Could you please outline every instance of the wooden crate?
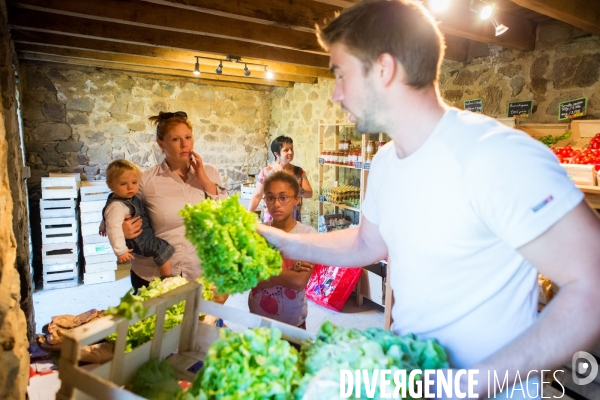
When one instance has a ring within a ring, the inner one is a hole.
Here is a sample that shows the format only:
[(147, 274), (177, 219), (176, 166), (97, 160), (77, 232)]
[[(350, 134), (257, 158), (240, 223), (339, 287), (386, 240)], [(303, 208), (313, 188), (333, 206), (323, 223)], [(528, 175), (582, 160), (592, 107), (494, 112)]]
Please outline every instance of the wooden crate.
[(78, 240), (78, 225), (76, 217), (65, 217), (63, 218), (51, 218), (41, 219), (42, 244), (69, 243), (76, 243)]
[(40, 199), (40, 216), (42, 219), (47, 218), (57, 218), (72, 217), (76, 217), (76, 208), (74, 199), (58, 200), (44, 199)]
[(91, 264), (86, 264), (85, 269), (85, 273), (98, 273), (108, 271), (116, 271), (118, 267), (118, 266), (117, 262), (111, 261), (107, 262)]
[[(128, 326), (138, 321), (137, 316), (130, 320), (120, 317), (109, 316), (97, 320), (66, 333), (64, 338), (59, 365), (59, 374), (62, 384), (56, 396), (56, 400), (89, 399), (140, 400), (144, 398), (120, 388), (128, 383), (140, 366), (152, 358), (165, 359), (177, 349), (177, 353), (167, 359), (174, 367), (178, 379), (192, 381), (196, 375), (187, 370), (199, 361), (203, 360), (210, 344), (219, 337), (219, 328), (199, 322), (198, 315), (202, 312), (251, 328), (262, 327), (278, 328), (283, 332), (283, 338), (296, 344), (315, 335), (293, 326), (201, 299), (202, 286), (195, 282), (190, 282), (163, 295), (144, 302), (144, 306), (149, 309), (147, 316), (158, 315), (153, 339), (129, 353), (124, 354)], [(92, 370), (87, 370), (78, 366), (80, 348), (98, 341), (115, 332), (118, 336), (115, 344), (114, 359)], [(186, 301), (183, 323), (163, 333), (166, 309), (184, 300)]]
[[(86, 272), (84, 273), (83, 280), (84, 285), (104, 283), (110, 282), (114, 282), (116, 279), (116, 275), (114, 270), (108, 270), (110, 271), (93, 272), (95, 273)], [(86, 271), (88, 269), (86, 264)]]
[(90, 244), (103, 243), (107, 243), (109, 242), (108, 237), (103, 236), (99, 235), (96, 231), (96, 234), (92, 235), (87, 235), (83, 236), (83, 244)]
[(107, 185), (105, 181), (83, 181), (80, 190), (81, 200), (82, 204), (84, 202), (106, 200), (111, 192)]
[(78, 195), (79, 181), (77, 181), (75, 177), (71, 176), (65, 177), (42, 177), (41, 188), (42, 186), (42, 199), (77, 199)]
[(81, 223), (83, 224), (92, 223), (96, 223), (99, 225), (103, 218), (103, 216), (101, 212), (89, 212), (83, 213), (82, 211), (80, 218)]
[(78, 247), (77, 243), (63, 243), (59, 244), (42, 244), (42, 261), (43, 265), (48, 265), (65, 264), (76, 263), (78, 259)]
[(68, 263), (70, 264), (65, 264), (43, 265), (43, 275), (44, 287), (45, 289), (48, 283), (52, 284), (67, 283), (64, 281), (74, 281), (76, 285), (78, 281), (78, 267), (77, 263)]
[(100, 222), (93, 222), (89, 223), (81, 223), (81, 228), (82, 236), (84, 237), (86, 236), (99, 235)]
[(86, 256), (85, 257), (86, 266), (90, 264), (95, 264), (109, 262), (117, 262), (117, 256), (112, 252), (110, 253), (102, 254), (98, 255)]
[(100, 255), (105, 254), (114, 254), (114, 252), (110, 244), (111, 243), (103, 242), (105, 243), (87, 244), (83, 244), (83, 253), (85, 257)]
[(80, 202), (79, 207), (82, 214), (89, 212), (99, 212), (101, 213), (107, 201), (103, 200), (98, 200), (100, 201), (92, 201)]

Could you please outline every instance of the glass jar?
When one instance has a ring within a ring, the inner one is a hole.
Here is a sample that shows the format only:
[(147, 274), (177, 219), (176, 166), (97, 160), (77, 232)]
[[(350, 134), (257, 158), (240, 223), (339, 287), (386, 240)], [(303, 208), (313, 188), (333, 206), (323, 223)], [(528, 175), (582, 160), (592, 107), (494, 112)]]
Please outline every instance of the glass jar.
[(367, 143), (367, 148), (366, 150), (368, 155), (370, 155), (374, 154), (375, 148), (375, 141), (371, 140), (370, 139)]
[(367, 155), (365, 162), (368, 163), (372, 163), (373, 159), (373, 155), (371, 154), (372, 155)]

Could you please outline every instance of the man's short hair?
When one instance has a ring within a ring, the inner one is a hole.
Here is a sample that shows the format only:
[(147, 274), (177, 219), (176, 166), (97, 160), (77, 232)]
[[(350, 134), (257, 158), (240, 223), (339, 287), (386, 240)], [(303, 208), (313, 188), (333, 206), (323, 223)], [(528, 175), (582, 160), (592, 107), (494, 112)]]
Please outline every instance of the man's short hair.
[(389, 53), (403, 66), (407, 77), (406, 84), (419, 89), (436, 83), (444, 53), (444, 38), (432, 16), (420, 3), (410, 0), (365, 0), (343, 11), (324, 27), (317, 26), (317, 36), (320, 44), (327, 52), (333, 44), (340, 43), (347, 47), (349, 52), (362, 61), (367, 72), (382, 53)]

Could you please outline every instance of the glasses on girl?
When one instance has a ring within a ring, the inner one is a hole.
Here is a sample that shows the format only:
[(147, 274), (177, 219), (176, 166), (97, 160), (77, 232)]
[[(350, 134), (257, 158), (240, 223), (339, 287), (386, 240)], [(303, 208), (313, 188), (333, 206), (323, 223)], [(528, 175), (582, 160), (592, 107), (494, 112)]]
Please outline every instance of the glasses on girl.
[(295, 198), (292, 196), (287, 196), (283, 195), (278, 197), (272, 196), (266, 196), (262, 199), (264, 199), (266, 203), (272, 204), (279, 200), (279, 202), (283, 205), (287, 204), (290, 201)]

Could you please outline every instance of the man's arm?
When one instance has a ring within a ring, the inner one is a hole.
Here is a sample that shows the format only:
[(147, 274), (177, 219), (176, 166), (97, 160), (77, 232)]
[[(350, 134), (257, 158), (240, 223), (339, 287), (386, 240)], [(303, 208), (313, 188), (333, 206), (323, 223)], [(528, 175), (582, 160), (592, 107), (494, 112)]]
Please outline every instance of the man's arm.
[[(479, 378), (487, 377), (487, 370), (495, 370), (498, 376), (504, 376), (506, 370), (510, 379), (514, 380), (517, 369), (521, 377), (526, 376), (530, 370), (553, 369), (567, 363), (577, 351), (591, 349), (600, 342), (600, 271), (600, 222), (585, 203), (581, 203), (539, 237), (517, 250), (540, 272), (558, 284), (560, 288), (558, 295), (544, 309), (536, 323), (502, 349), (477, 365), (470, 367), (480, 370)], [(482, 395), (487, 386), (484, 382), (480, 382)]]
[(387, 256), (387, 247), (379, 232), (378, 226), (374, 224), (364, 217), (361, 217), (361, 223), (358, 228), (346, 229), (323, 234), (288, 234), (281, 230), (263, 225), (258, 225), (258, 232), (262, 235), (272, 244), (279, 249), (286, 258), (303, 260), (309, 262), (331, 266), (350, 267), (364, 266), (379, 261)]

